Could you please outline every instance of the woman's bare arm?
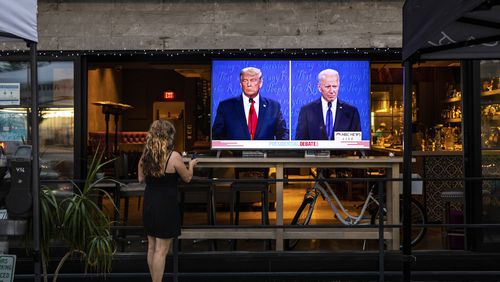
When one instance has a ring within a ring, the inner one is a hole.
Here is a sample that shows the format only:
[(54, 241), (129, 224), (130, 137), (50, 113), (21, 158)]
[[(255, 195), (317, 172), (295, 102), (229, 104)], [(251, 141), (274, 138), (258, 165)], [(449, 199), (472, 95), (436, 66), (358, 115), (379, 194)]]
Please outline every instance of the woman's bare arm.
[(141, 157), (138, 164), (138, 182), (140, 183), (144, 183), (145, 180), (143, 168), (143, 156), (141, 156)]
[(173, 151), (175, 152), (172, 152), (172, 157), (171, 157), (176, 171), (184, 182), (188, 183), (191, 181), (193, 174), (193, 170), (194, 166), (198, 163), (198, 159), (193, 159), (189, 161), (189, 164), (187, 169), (185, 165), (181, 155), (177, 152)]

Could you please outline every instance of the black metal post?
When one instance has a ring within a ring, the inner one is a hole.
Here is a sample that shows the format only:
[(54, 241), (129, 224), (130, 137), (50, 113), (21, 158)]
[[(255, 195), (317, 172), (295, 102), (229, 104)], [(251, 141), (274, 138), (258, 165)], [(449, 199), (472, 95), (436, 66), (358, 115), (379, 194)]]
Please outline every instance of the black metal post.
[(114, 152), (113, 152), (115, 157), (118, 156), (118, 133), (119, 117), (120, 113), (119, 112), (115, 112), (114, 115), (114, 122), (115, 126), (114, 137), (114, 149), (113, 147)]
[(73, 174), (75, 179), (83, 179), (82, 175), (86, 175), (87, 146), (88, 142), (87, 130), (87, 114), (88, 110), (87, 101), (87, 95), (83, 95), (87, 92), (87, 59), (81, 56), (75, 59), (75, 66), (74, 70), (75, 74), (75, 82), (74, 89), (75, 89), (74, 112), (74, 170)]
[(109, 126), (110, 114), (109, 112), (105, 112), (104, 110), (106, 106), (103, 106), (103, 112), (105, 116), (105, 144), (104, 157), (107, 159), (109, 155)]
[(402, 226), (403, 230), (402, 234), (403, 250), (403, 281), (408, 282), (412, 281), (411, 280), (411, 209), (409, 208), (411, 203), (411, 187), (412, 181), (411, 177), (412, 161), (412, 64), (411, 60), (404, 61), (404, 96), (403, 100), (404, 106), (404, 133), (403, 148), (404, 152), (403, 159), (403, 200), (402, 204), (403, 220)]
[(379, 282), (385, 282), (385, 270), (384, 266), (385, 262), (384, 257), (385, 259), (384, 244), (384, 223), (385, 205), (384, 182), (378, 180), (377, 184), (378, 188), (379, 202), (379, 225), (378, 229), (379, 233)]
[(40, 247), (41, 227), (40, 218), (39, 195), (39, 131), (38, 108), (38, 98), (37, 91), (38, 87), (37, 66), (37, 42), (29, 42), (31, 61), (31, 109), (31, 113), (32, 161), (32, 186), (33, 208), (33, 248), (34, 276), (34, 281), (41, 281), (41, 258)]
[[(463, 114), (462, 121), (464, 165), (464, 177), (482, 177), (481, 131), (481, 118), (480, 91), (481, 88), (479, 76), (479, 61), (463, 60), (461, 64), (462, 112)], [(482, 207), (482, 185), (481, 181), (465, 181), (465, 224), (477, 223), (481, 223)], [(480, 243), (479, 230), (469, 229), (466, 232), (465, 249), (470, 250), (476, 248)]]
[[(121, 186), (119, 183), (115, 183), (114, 191), (113, 195), (114, 197), (113, 199), (116, 206), (116, 209), (114, 209), (114, 224), (115, 226), (119, 226), (121, 225), (120, 220), (121, 220), (120, 215), (120, 208), (121, 190)], [(115, 238), (113, 239), (117, 240), (121, 234), (121, 233), (119, 229), (117, 229), (114, 234)]]

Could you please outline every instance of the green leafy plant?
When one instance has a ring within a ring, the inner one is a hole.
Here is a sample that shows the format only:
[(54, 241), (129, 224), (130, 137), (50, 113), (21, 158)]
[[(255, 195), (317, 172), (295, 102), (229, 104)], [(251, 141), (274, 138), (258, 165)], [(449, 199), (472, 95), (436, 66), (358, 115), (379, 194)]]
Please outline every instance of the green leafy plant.
[(112, 258), (115, 252), (115, 243), (110, 232), (111, 221), (107, 214), (99, 207), (96, 200), (99, 195), (109, 200), (115, 210), (116, 208), (112, 198), (107, 192), (97, 187), (101, 181), (111, 181), (121, 185), (118, 181), (105, 177), (96, 179), (96, 174), (105, 166), (114, 160), (102, 161), (104, 154), (97, 149), (90, 162), (85, 181), (80, 185), (72, 180), (73, 192), (71, 196), (62, 200), (57, 199), (50, 187), (42, 187), (40, 197), (41, 219), (42, 232), (41, 239), (41, 249), (43, 264), (44, 281), (47, 281), (47, 267), (49, 255), (49, 242), (56, 238), (63, 240), (68, 246), (68, 250), (60, 260), (54, 273), (53, 282), (57, 281), (59, 272), (67, 259), (74, 255), (79, 256), (85, 265), (85, 272), (92, 271), (105, 274), (111, 271)]

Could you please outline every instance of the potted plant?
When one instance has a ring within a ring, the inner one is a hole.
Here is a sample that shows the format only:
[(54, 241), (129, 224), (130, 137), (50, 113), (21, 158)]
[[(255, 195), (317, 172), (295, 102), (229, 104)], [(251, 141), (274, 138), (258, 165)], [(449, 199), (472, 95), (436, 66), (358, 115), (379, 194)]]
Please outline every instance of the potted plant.
[(60, 239), (66, 243), (69, 248), (60, 260), (54, 273), (53, 282), (57, 281), (59, 272), (67, 259), (74, 255), (78, 255), (85, 265), (85, 271), (94, 271), (98, 273), (109, 273), (111, 269), (112, 257), (115, 251), (115, 244), (110, 232), (111, 221), (107, 214), (100, 208), (96, 201), (97, 194), (107, 198), (115, 209), (117, 209), (110, 195), (105, 191), (97, 187), (97, 184), (105, 180), (120, 183), (110, 178), (96, 178), (96, 174), (106, 165), (114, 160), (102, 162), (103, 154), (97, 149), (90, 163), (85, 180), (82, 185), (72, 181), (73, 192), (69, 197), (59, 200), (49, 187), (42, 187), (40, 198), (41, 220), (41, 247), (44, 281), (47, 281), (47, 267), (49, 255), (49, 242), (54, 239)]

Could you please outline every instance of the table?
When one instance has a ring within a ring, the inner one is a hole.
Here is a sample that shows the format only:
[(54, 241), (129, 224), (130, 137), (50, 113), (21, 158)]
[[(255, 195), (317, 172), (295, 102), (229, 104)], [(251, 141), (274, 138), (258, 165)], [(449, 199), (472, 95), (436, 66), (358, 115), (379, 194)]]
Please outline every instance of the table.
[[(283, 181), (276, 181), (276, 228), (263, 229), (255, 228), (215, 228), (183, 229), (180, 239), (271, 239), (276, 240), (276, 251), (284, 251), (284, 239), (378, 239), (378, 228), (358, 228), (354, 227), (348, 228), (294, 228), (286, 229), (283, 225)], [(289, 158), (234, 158), (199, 158), (197, 167), (220, 168), (233, 168), (237, 167), (254, 168), (276, 168), (276, 179), (283, 179), (285, 168), (321, 167), (326, 168), (357, 168), (361, 169), (372, 168), (383, 168), (387, 170), (387, 178), (399, 178), (400, 171), (399, 166), (404, 160), (400, 157), (369, 157), (365, 158), (353, 157), (341, 158), (337, 157)], [(399, 224), (399, 204), (400, 182), (387, 182), (386, 188), (388, 216), (388, 224)], [(385, 228), (384, 237), (390, 241), (389, 248), (397, 251), (400, 247), (399, 228)], [(186, 162), (190, 159), (185, 158)]]
[(118, 131), (118, 125), (119, 117), (125, 110), (133, 108), (131, 105), (124, 104), (111, 101), (97, 101), (92, 104), (102, 107), (102, 112), (105, 116), (105, 130), (106, 128), (104, 156), (108, 158), (109, 148), (109, 123), (110, 115), (113, 114), (114, 116), (115, 127), (114, 140), (114, 149), (113, 154), (117, 154), (118, 144), (118, 139), (117, 135)]

